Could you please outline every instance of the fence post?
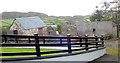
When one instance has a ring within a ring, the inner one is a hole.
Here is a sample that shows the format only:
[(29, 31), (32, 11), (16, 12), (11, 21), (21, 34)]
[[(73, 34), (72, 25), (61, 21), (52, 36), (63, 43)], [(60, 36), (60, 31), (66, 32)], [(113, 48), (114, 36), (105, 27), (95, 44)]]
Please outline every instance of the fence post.
[(60, 44), (62, 44), (62, 39), (60, 37)]
[(39, 41), (38, 34), (34, 34), (35, 38), (35, 42), (36, 52), (37, 57), (41, 56), (40, 51)]
[(18, 37), (15, 38), (16, 43), (18, 43)]
[(31, 42), (30, 38), (29, 37), (28, 40), (30, 44)]
[(88, 37), (89, 36), (85, 35), (85, 47), (88, 52)]
[(101, 37), (102, 44), (104, 47), (104, 40), (103, 42), (104, 38), (102, 34)]
[(80, 47), (82, 47), (82, 43), (81, 45), (82, 42), (82, 39), (80, 35)]
[(7, 42), (7, 38), (5, 36), (4, 38), (5, 44)]
[(98, 38), (99, 37), (95, 36), (96, 46), (97, 49), (98, 47), (97, 48), (98, 45)]
[(71, 45), (70, 34), (67, 34), (67, 39), (68, 49), (68, 53), (72, 53), (71, 49)]
[(43, 39), (43, 44), (45, 44), (45, 39)]

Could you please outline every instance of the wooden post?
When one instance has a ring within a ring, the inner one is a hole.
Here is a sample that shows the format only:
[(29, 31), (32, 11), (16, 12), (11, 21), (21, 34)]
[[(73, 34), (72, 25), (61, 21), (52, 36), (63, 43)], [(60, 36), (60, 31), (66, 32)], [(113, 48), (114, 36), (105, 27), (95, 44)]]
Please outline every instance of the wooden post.
[(60, 37), (60, 44), (62, 44), (62, 39)]
[(102, 34), (101, 37), (102, 44), (104, 47), (104, 40), (103, 42), (104, 38)]
[(18, 37), (15, 38), (16, 43), (18, 43)]
[(5, 36), (4, 38), (5, 44), (7, 42), (7, 38)]
[[(80, 43), (82, 43), (82, 39), (80, 35)], [(82, 44), (80, 44), (80, 47), (82, 47)]]
[(43, 44), (45, 44), (45, 39), (43, 39)]
[(30, 44), (31, 42), (30, 38), (29, 37), (28, 40)]
[(97, 48), (98, 45), (98, 40), (97, 36), (95, 36), (96, 46), (97, 49), (98, 47)]
[(67, 39), (68, 49), (68, 53), (72, 53), (71, 49), (71, 45), (70, 34), (67, 34)]
[(37, 57), (40, 57), (41, 56), (40, 51), (39, 41), (38, 34), (34, 34), (35, 38), (35, 42), (36, 46), (35, 44), (36, 49), (36, 53)]
[(88, 52), (88, 38), (87, 37), (89, 36), (85, 35), (85, 47)]

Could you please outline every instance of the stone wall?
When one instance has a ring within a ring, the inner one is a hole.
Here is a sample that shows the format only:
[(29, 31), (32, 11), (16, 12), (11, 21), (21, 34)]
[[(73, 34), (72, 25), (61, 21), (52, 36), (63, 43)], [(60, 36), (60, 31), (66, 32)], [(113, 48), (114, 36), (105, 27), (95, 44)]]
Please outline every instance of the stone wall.
[[(96, 34), (98, 35), (105, 34), (103, 35), (107, 34), (111, 35), (116, 36), (116, 32), (117, 34), (116, 29), (116, 25), (111, 21), (103, 21), (99, 22), (86, 22), (80, 23), (82, 22), (76, 23), (77, 27), (77, 29), (78, 29), (80, 34), (90, 34), (88, 35), (92, 34)], [(95, 32), (93, 32), (93, 29), (95, 29)]]
[[(116, 33), (117, 35), (116, 28), (116, 24), (111, 21), (104, 21), (98, 22), (94, 22), (80, 21), (74, 21), (74, 23), (73, 24), (69, 24), (69, 21), (68, 23), (64, 23), (63, 26), (63, 30), (61, 31), (65, 33), (62, 34), (66, 34), (69, 33), (73, 35), (82, 35), (86, 34), (91, 35), (95, 34), (100, 35), (104, 34), (105, 35), (111, 35), (115, 37), (117, 36)], [(95, 30), (93, 33), (93, 28)], [(70, 27), (71, 26), (73, 27)]]

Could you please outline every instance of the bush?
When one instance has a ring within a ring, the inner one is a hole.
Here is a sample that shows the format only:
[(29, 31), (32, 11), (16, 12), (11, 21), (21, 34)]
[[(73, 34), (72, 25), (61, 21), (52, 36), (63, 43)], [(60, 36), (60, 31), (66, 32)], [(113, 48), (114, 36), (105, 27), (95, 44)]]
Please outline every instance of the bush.
[(104, 39), (108, 40), (109, 39), (113, 38), (113, 35), (111, 34), (105, 34), (104, 37)]
[(57, 27), (56, 32), (57, 30), (60, 34), (61, 33), (62, 27), (62, 25), (61, 24), (57, 24)]

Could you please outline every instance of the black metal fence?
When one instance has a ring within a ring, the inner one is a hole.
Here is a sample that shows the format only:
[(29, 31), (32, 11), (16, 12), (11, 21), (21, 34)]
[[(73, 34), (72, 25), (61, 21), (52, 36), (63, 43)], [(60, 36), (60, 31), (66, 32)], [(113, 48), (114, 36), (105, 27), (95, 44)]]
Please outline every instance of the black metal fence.
[[(25, 55), (36, 55), (36, 57), (31, 57), (15, 58), (2, 58), (2, 61), (9, 61), (24, 60), (39, 59), (51, 58), (56, 57), (66, 56), (78, 54), (90, 52), (101, 49), (105, 48), (104, 45), (103, 36), (99, 37), (95, 36), (96, 37), (87, 37), (89, 36), (81, 37), (73, 37), (69, 35), (65, 36), (56, 37), (54, 36), (38, 36), (38, 34), (33, 35), (35, 36), (18, 35), (1, 35), (2, 37), (2, 44), (1, 42), (2, 47), (10, 46), (14, 47), (12, 46), (18, 46), (16, 47), (23, 46), (34, 46), (36, 51), (37, 52), (20, 52), (12, 53), (6, 52), (0, 53), (3, 56), (10, 56)], [(49, 51), (45, 52), (41, 52), (41, 48), (40, 47), (43, 46), (63, 46), (68, 48), (64, 50)], [(61, 54), (49, 56), (40, 56), (43, 54), (53, 54), (55, 53), (63, 53), (65, 54)], [(18, 42), (21, 40), (20, 39), (27, 39), (28, 43), (22, 43)], [(56, 42), (57, 43), (45, 43), (49, 40)], [(9, 40), (11, 37), (13, 42), (14, 40), (14, 43), (9, 43), (9, 42), (8, 38)], [(74, 47), (80, 47), (82, 48), (73, 49), (71, 48)], [(33, 42), (35, 43), (31, 43), (31, 40), (35, 41)], [(69, 53), (64, 53), (64, 52), (68, 52)], [(42, 42), (44, 43), (39, 43)], [(78, 52), (73, 52), (76, 51)], [(84, 51), (81, 51), (82, 50)]]

